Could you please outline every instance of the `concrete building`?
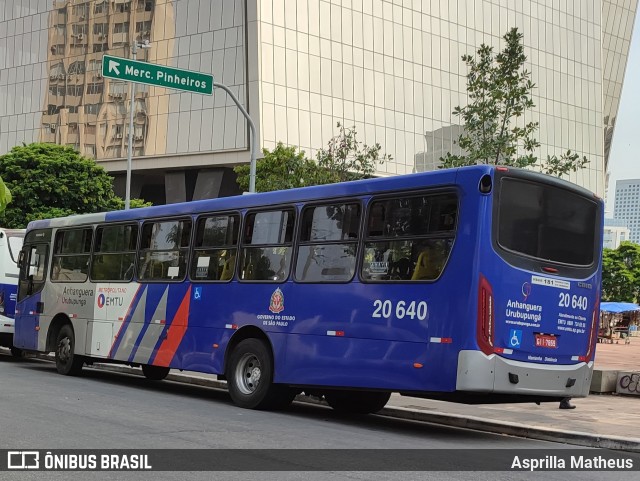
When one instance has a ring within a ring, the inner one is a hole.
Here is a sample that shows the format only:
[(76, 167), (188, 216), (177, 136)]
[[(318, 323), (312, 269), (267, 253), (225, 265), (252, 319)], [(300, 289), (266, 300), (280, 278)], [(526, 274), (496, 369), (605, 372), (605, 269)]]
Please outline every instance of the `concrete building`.
[(625, 221), (630, 231), (629, 240), (636, 243), (640, 243), (640, 179), (628, 179), (626, 180), (620, 180), (616, 181), (616, 185), (614, 207), (614, 218), (620, 220)]
[(628, 241), (630, 240), (630, 230), (627, 225), (627, 221), (616, 219), (605, 219), (604, 223), (603, 242), (603, 247), (611, 249), (616, 249), (620, 246), (621, 242)]
[[(535, 107), (525, 119), (539, 121), (540, 159), (571, 149), (589, 158), (588, 167), (569, 178), (603, 196), (608, 158), (638, 0), (577, 0), (572, 2), (511, 0), (296, 0), (168, 0), (0, 0), (0, 99), (0, 155), (23, 142), (44, 141), (70, 145), (101, 163), (115, 178), (116, 191), (123, 196), (128, 130), (130, 85), (100, 77), (102, 54), (130, 57), (132, 40), (150, 40), (152, 48), (141, 51), (139, 58), (154, 63), (215, 74), (216, 80), (229, 86), (246, 106), (258, 126), (260, 147), (272, 148), (279, 142), (302, 147), (310, 157), (337, 133), (336, 122), (357, 128), (360, 139), (369, 144), (380, 143), (393, 160), (378, 167), (382, 176), (437, 168), (439, 156), (452, 149), (461, 129), (452, 109), (466, 104), (466, 68), (460, 56), (473, 53), (482, 42), (500, 49), (502, 36), (513, 26), (523, 32), (528, 69), (533, 73)], [(132, 196), (163, 203), (237, 193), (232, 166), (249, 161), (248, 127), (234, 104), (221, 90), (208, 97), (163, 88), (137, 86), (135, 97)]]

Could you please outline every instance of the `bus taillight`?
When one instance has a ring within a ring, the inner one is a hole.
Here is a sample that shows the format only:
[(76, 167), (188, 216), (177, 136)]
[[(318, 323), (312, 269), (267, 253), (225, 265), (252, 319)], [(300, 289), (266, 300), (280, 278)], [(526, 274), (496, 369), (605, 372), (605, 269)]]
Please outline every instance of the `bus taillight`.
[(597, 338), (597, 334), (599, 326), (599, 307), (600, 301), (599, 296), (596, 299), (592, 316), (592, 320), (591, 327), (589, 335), (589, 340), (586, 354), (582, 360), (585, 362), (589, 362), (592, 360), (595, 349), (595, 345)]
[(477, 340), (479, 346), (483, 353), (488, 355), (494, 353), (494, 303), (492, 289), (491, 285), (484, 276), (480, 275), (478, 298)]

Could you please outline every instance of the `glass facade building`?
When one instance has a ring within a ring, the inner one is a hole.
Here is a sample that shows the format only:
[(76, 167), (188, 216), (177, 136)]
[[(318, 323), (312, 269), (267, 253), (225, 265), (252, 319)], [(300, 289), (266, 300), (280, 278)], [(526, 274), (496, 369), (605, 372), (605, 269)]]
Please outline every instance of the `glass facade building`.
[[(456, 149), (454, 142), (460, 133), (459, 120), (451, 113), (456, 106), (466, 104), (466, 68), (460, 56), (474, 52), (482, 42), (500, 50), (502, 36), (513, 26), (523, 32), (528, 68), (537, 87), (532, 94), (536, 105), (525, 120), (539, 121), (540, 159), (571, 149), (589, 158), (589, 165), (570, 179), (602, 195), (605, 189), (605, 174), (638, 0), (536, 0), (295, 0), (169, 0), (0, 0), (0, 99), (0, 154), (23, 142), (43, 141), (70, 145), (100, 163), (116, 177), (116, 191), (124, 193), (131, 85), (100, 76), (103, 53), (130, 58), (132, 41), (149, 41), (152, 48), (139, 50), (138, 59), (179, 68), (213, 73), (217, 81), (228, 86), (247, 107), (257, 126), (260, 147), (273, 148), (278, 142), (301, 147), (311, 157), (337, 133), (336, 122), (356, 127), (362, 141), (380, 144), (394, 159), (378, 167), (382, 176), (435, 169), (442, 154)], [(247, 124), (230, 98), (222, 90), (208, 96), (137, 84), (135, 91), (132, 194), (159, 203), (233, 194), (237, 192), (231, 167), (249, 160)]]
[(629, 229), (630, 234), (627, 240), (640, 244), (640, 179), (616, 180), (614, 211), (614, 219), (624, 221)]

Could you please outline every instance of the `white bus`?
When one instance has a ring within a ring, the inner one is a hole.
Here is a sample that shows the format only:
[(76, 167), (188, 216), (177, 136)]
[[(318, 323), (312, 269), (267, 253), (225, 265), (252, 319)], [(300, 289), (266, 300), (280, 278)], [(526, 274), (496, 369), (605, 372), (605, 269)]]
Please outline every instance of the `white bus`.
[(15, 309), (17, 294), (17, 287), (19, 274), (19, 270), (17, 266), (17, 260), (23, 244), (25, 233), (25, 229), (8, 229), (0, 228), (0, 346), (10, 348), (13, 355), (17, 357), (21, 356), (21, 350), (13, 346)]

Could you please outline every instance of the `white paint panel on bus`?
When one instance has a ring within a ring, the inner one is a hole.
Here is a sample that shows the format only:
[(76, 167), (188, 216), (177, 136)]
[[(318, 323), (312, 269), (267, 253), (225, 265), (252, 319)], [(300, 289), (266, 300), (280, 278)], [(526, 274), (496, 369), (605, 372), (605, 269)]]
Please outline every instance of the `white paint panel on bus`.
[(113, 322), (102, 322), (98, 321), (92, 323), (92, 327), (90, 339), (90, 347), (89, 351), (91, 356), (107, 358), (114, 339), (113, 328)]

